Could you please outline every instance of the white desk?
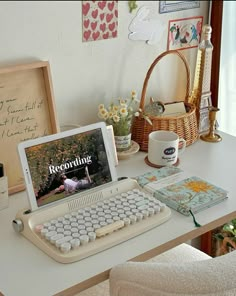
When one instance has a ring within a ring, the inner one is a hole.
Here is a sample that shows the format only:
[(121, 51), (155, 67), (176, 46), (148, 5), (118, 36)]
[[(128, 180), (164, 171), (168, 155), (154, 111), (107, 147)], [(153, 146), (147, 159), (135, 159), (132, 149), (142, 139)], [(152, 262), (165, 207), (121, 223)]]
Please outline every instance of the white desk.
[[(194, 238), (236, 217), (236, 183), (235, 178), (236, 158), (235, 154), (236, 144), (236, 138), (222, 133), (223, 141), (219, 143), (207, 143), (200, 140), (187, 148), (185, 152), (181, 155), (179, 167), (208, 180), (220, 186), (229, 191), (229, 198), (222, 203), (196, 214), (196, 219), (203, 226), (199, 228), (195, 227), (191, 216), (186, 217), (172, 210), (172, 216), (169, 221), (141, 235), (100, 253), (75, 263), (69, 264), (60, 264), (50, 258), (21, 235), (15, 233), (11, 224), (17, 211), (22, 208), (27, 207), (28, 203), (25, 191), (10, 197), (9, 209), (0, 211), (0, 249), (0, 291), (6, 296), (33, 296), (70, 295), (75, 292), (106, 278), (111, 267), (117, 264), (134, 258), (143, 260), (166, 250), (181, 243)], [(117, 168), (118, 176), (128, 176), (132, 177), (154, 169), (145, 164), (144, 159), (146, 153), (140, 152), (126, 160), (121, 160)]]

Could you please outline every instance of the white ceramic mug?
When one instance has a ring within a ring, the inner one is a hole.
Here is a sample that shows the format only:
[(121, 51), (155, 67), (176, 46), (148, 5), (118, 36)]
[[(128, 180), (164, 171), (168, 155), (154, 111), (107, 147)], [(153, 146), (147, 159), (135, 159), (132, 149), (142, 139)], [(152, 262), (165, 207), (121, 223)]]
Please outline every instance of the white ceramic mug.
[(148, 151), (148, 158), (149, 162), (155, 165), (160, 166), (169, 166), (173, 165), (177, 163), (178, 157), (185, 149), (186, 145), (186, 141), (182, 138), (178, 138), (180, 137), (174, 132), (170, 131), (154, 131), (149, 134)]

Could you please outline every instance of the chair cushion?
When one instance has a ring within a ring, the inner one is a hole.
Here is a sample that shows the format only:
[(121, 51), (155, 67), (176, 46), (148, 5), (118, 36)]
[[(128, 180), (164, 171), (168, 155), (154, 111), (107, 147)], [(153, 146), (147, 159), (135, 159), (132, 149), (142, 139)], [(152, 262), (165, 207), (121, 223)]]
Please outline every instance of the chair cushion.
[[(235, 268), (236, 264), (236, 252), (231, 252), (231, 253), (218, 257), (210, 259), (190, 262), (183, 262), (181, 263), (174, 261), (166, 263), (152, 262), (126, 262), (115, 267), (111, 270), (110, 277), (110, 290), (111, 296), (178, 296), (188, 296), (192, 295), (197, 296), (236, 296)], [(184, 260), (185, 254), (183, 253), (180, 257)]]
[[(197, 249), (187, 244), (182, 244), (165, 252), (159, 255), (154, 257), (147, 261), (148, 262), (187, 262), (191, 261), (202, 260), (210, 258), (209, 256)], [(75, 295), (80, 296), (109, 296), (109, 281), (107, 280), (86, 290)]]

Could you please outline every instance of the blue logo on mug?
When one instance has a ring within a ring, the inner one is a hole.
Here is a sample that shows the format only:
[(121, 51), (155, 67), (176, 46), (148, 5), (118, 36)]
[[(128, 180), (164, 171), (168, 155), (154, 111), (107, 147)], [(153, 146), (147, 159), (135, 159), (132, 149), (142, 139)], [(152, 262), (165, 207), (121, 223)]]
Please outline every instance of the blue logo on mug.
[(167, 155), (171, 155), (175, 153), (176, 149), (173, 147), (168, 147), (170, 148), (166, 148), (164, 151), (164, 154)]

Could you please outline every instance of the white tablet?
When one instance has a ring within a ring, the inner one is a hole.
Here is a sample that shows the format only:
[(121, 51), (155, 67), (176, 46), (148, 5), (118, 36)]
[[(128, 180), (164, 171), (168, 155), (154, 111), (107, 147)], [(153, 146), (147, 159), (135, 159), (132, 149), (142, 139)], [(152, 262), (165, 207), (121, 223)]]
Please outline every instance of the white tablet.
[(77, 128), (51, 135), (22, 142), (18, 144), (18, 150), (28, 196), (30, 205), (32, 211), (58, 203), (78, 196), (82, 192), (88, 191), (103, 185), (117, 180), (113, 156), (110, 150), (109, 140), (106, 126), (104, 122), (97, 123)]

